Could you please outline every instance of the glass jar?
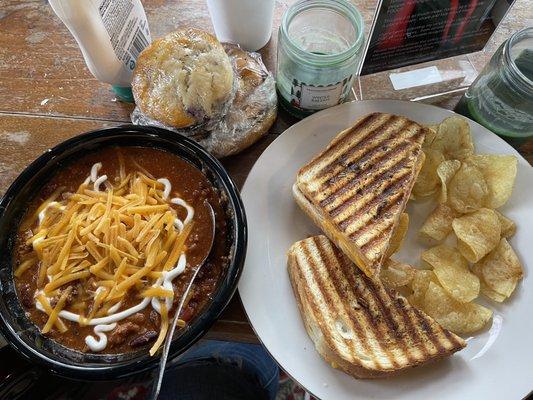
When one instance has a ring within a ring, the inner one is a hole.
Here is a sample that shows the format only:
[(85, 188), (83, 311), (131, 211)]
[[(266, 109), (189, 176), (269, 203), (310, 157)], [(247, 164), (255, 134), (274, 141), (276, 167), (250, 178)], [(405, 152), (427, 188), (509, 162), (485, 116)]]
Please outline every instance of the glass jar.
[(471, 118), (513, 144), (521, 144), (527, 139), (533, 137), (533, 26), (519, 31), (514, 34), (498, 48), (490, 61), (465, 94), (455, 110)]
[(363, 19), (358, 10), (346, 0), (302, 0), (292, 5), (284, 14), (278, 36), (277, 87), (280, 104), (292, 114), (301, 118), (319, 110), (339, 104), (347, 99), (357, 72), (363, 40)]

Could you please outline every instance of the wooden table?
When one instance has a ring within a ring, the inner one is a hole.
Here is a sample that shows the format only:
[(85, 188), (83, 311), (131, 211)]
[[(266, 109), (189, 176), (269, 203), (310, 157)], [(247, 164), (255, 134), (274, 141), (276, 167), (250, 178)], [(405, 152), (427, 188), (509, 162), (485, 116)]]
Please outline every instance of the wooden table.
[[(69, 138), (85, 131), (129, 122), (133, 105), (117, 101), (109, 86), (94, 79), (87, 69), (76, 43), (44, 0), (3, 0), (0, 10), (0, 150), (0, 196), (19, 173), (33, 160), (49, 148)], [(156, 38), (178, 27), (191, 26), (212, 30), (205, 2), (197, 0), (143, 0), (150, 24), (152, 36)], [(241, 154), (225, 159), (223, 163), (239, 187), (243, 184), (250, 169), (263, 150), (288, 127), (298, 121), (281, 111), (278, 119), (268, 134), (256, 144)], [(480, 70), (500, 43), (512, 33), (526, 25), (533, 16), (528, 6), (529, 0), (517, 0), (513, 9), (502, 23), (487, 47), (488, 51), (471, 55), (466, 58), (476, 72)], [(257, 341), (244, 313), (237, 294), (220, 319), (207, 335), (212, 338), (242, 341)], [(355, 87), (364, 89), (362, 95), (357, 91), (359, 98), (403, 98), (402, 93), (392, 91), (387, 75), (383, 73), (361, 78)], [(283, 12), (291, 1), (277, 1), (272, 40), (260, 51), (269, 70), (275, 69), (276, 32)], [(370, 26), (376, 0), (353, 0), (365, 16), (366, 27)], [(453, 108), (461, 94), (454, 93), (431, 101), (447, 108)], [(430, 63), (449, 73), (453, 73), (453, 59)], [(533, 163), (533, 144), (532, 140), (518, 150)]]

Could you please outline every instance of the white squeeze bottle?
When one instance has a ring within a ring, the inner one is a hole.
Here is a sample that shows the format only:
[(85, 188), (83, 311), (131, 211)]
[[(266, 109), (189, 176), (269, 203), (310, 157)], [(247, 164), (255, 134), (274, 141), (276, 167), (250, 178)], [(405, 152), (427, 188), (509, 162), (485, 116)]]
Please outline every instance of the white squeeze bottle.
[(151, 41), (150, 31), (144, 10), (140, 0), (49, 0), (51, 7), (66, 26), (77, 41), (89, 70), (98, 80), (111, 84), (116, 94), (121, 100), (133, 102), (133, 97), (131, 91), (131, 77), (138, 55)]

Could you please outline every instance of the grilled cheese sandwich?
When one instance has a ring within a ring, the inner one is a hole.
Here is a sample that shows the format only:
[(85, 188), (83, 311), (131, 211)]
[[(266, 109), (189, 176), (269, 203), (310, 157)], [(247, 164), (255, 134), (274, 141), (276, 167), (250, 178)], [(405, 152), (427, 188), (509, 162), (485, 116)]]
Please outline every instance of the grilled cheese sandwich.
[(325, 236), (319, 235), (294, 243), (288, 253), (288, 270), (291, 282), (306, 329), (321, 356), (330, 364), (357, 378), (377, 378), (387, 376), (449, 355), (467, 346), (463, 339), (443, 328), (435, 321), (421, 311), (409, 305), (406, 299), (393, 290), (387, 289), (378, 281), (370, 279), (363, 273)]
[(390, 239), (409, 198), (411, 191), (424, 159), (422, 144), (428, 129), (404, 117), (381, 113), (373, 113), (362, 118), (352, 127), (340, 132), (325, 149), (299, 171), (293, 191), (296, 201), (334, 243), (369, 277), (375, 277), (379, 272), (380, 267), (385, 258)]

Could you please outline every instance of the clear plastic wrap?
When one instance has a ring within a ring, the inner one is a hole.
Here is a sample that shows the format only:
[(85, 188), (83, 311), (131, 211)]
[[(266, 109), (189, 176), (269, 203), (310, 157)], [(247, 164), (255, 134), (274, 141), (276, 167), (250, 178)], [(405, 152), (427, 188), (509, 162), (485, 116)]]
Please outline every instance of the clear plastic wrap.
[(277, 113), (277, 99), (274, 79), (263, 63), (260, 54), (247, 52), (232, 44), (223, 44), (226, 52), (230, 58), (234, 72), (235, 92), (232, 99), (228, 104), (228, 108), (218, 118), (214, 118), (203, 124), (183, 129), (179, 129), (166, 125), (147, 116), (137, 106), (131, 114), (131, 119), (134, 124), (162, 127), (191, 138), (197, 141), (216, 157), (224, 157), (240, 152), (266, 134), (273, 123)]

